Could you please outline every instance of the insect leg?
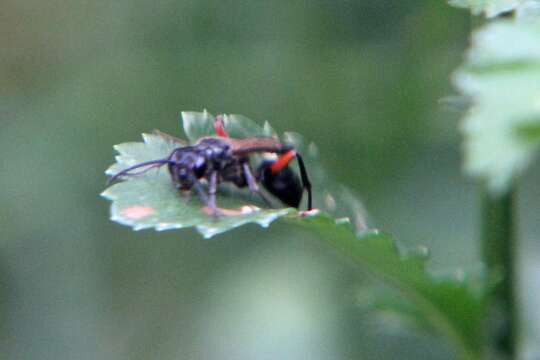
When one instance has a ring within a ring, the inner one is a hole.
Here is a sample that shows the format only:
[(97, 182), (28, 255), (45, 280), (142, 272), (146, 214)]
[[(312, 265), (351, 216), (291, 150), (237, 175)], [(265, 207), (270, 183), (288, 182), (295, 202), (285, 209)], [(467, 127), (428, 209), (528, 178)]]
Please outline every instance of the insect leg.
[(242, 164), (244, 175), (246, 179), (249, 189), (252, 193), (258, 194), (261, 198), (266, 204), (267, 206), (272, 207), (272, 203), (271, 202), (268, 198), (260, 189), (253, 175), (248, 162), (243, 162)]
[(209, 198), (204, 191), (203, 187), (202, 186), (198, 180), (195, 180), (193, 184), (193, 186), (197, 192), (202, 202), (206, 203), (204, 204), (209, 204)]
[(181, 185), (177, 169), (178, 167), (178, 165), (174, 164), (169, 164), (169, 172), (172, 178), (172, 181), (176, 188), (179, 189), (180, 189)]
[(307, 191), (308, 195), (308, 199), (307, 210), (312, 210), (312, 187), (309, 179), (307, 173), (304, 162), (302, 158), (299, 154), (296, 154), (296, 158), (300, 169), (300, 173), (303, 185), (303, 186)]
[(221, 213), (217, 207), (216, 202), (216, 197), (218, 182), (218, 172), (214, 170), (214, 171), (211, 172), (209, 180), (208, 191), (208, 199), (206, 203), (212, 215), (216, 217), (220, 215)]

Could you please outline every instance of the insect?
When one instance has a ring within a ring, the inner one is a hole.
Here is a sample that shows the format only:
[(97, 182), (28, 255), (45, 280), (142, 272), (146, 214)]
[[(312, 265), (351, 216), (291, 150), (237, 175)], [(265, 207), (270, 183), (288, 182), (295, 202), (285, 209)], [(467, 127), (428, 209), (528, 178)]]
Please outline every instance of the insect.
[[(240, 188), (248, 187), (251, 192), (259, 196), (267, 205), (271, 206), (271, 201), (260, 188), (259, 184), (271, 194), (287, 205), (298, 208), (302, 199), (304, 191), (307, 191), (307, 209), (312, 210), (312, 190), (303, 159), (293, 146), (285, 144), (274, 138), (256, 137), (241, 139), (232, 139), (225, 130), (222, 118), (219, 116), (215, 118), (214, 126), (217, 136), (203, 137), (194, 145), (178, 147), (166, 158), (143, 162), (127, 168), (112, 176), (107, 183), (111, 183), (123, 177), (139, 175), (150, 169), (167, 165), (172, 181), (178, 189), (186, 191), (194, 189), (205, 204), (213, 216), (221, 215), (216, 203), (216, 194), (219, 183), (229, 182)], [(251, 167), (250, 155), (258, 153), (274, 153), (278, 159), (262, 161), (254, 173)], [(297, 160), (300, 172), (300, 177), (288, 166), (293, 159)], [(201, 183), (204, 179), (208, 184), (207, 193)], [(169, 135), (159, 132), (162, 136), (177, 139)], [(133, 171), (142, 167), (143, 171)]]

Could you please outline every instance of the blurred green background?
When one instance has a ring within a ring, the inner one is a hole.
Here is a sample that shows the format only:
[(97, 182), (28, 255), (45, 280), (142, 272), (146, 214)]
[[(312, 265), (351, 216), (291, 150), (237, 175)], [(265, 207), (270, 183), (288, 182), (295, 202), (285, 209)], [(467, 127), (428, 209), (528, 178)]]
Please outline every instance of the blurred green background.
[[(454, 359), (449, 345), (432, 334), (417, 331), (390, 314), (374, 315), (365, 310), (366, 294), (375, 281), (305, 233), (277, 223), (268, 232), (253, 224), (207, 241), (191, 230), (160, 233), (152, 231), (135, 232), (109, 221), (109, 202), (99, 197), (106, 180), (103, 172), (113, 160), (112, 144), (140, 140), (140, 133), (156, 128), (179, 135), (179, 111), (207, 109), (214, 113), (240, 113), (258, 121), (269, 120), (276, 129), (298, 131), (319, 145), (323, 165), (341, 182), (359, 194), (369, 214), (372, 225), (394, 234), (402, 246), (428, 245), (432, 252), (431, 271), (444, 274), (457, 267), (477, 272), (479, 255), (475, 186), (461, 175), (458, 124), (459, 114), (440, 107), (438, 99), (453, 93), (448, 76), (461, 61), (470, 29), (469, 14), (448, 7), (444, 1), (382, 0), (375, 1), (319, 0), (310, 1), (122, 0), (115, 1), (5, 0), (0, 3), (0, 355), (1, 359), (396, 359)], [(540, 320), (534, 301), (540, 297), (540, 249), (536, 236), (540, 231), (537, 215), (540, 208), (539, 166), (523, 180), (520, 213), (524, 256), (523, 307)], [(540, 332), (538, 322), (527, 322), (528, 343), (534, 344)]]

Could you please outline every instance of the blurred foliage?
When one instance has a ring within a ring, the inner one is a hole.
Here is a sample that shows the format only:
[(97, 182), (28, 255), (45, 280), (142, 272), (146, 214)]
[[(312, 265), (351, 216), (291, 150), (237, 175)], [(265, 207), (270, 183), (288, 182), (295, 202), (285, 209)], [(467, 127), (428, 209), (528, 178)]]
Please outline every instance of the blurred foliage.
[(485, 290), (481, 282), (470, 277), (437, 279), (426, 273), (427, 253), (410, 253), (404, 256), (397, 251), (394, 240), (390, 237), (377, 231), (357, 237), (353, 233), (350, 224), (336, 224), (335, 220), (322, 216), (306, 218), (298, 222), (316, 232), (321, 239), (337, 249), (345, 255), (355, 260), (355, 262), (387, 283), (401, 291), (403, 295), (410, 303), (392, 302), (386, 301), (386, 305), (398, 313), (403, 312), (407, 317), (411, 317), (410, 302), (416, 306), (415, 313), (418, 323), (431, 330), (433, 329), (446, 336), (453, 341), (461, 359), (478, 359), (483, 350), (482, 322), (484, 314), (485, 298)]
[[(417, 323), (435, 330), (451, 339), (463, 359), (477, 358), (482, 351), (482, 325), (485, 290), (481, 281), (471, 281), (471, 277), (466, 274), (460, 278), (435, 279), (426, 272), (427, 251), (410, 251), (404, 255), (400, 254), (393, 239), (373, 229), (369, 234), (366, 229), (357, 237), (358, 230), (353, 221), (362, 214), (352, 214), (347, 217), (336, 219), (323, 212), (324, 207), (311, 214), (302, 216), (292, 209), (251, 208), (249, 212), (215, 218), (201, 211), (202, 204), (197, 200), (187, 201), (171, 183), (170, 174), (157, 171), (149, 172), (140, 168), (129, 177), (105, 190), (102, 195), (111, 200), (111, 220), (130, 226), (135, 230), (154, 228), (158, 231), (194, 227), (206, 238), (225, 232), (246, 224), (255, 223), (265, 227), (280, 217), (303, 226), (313, 232), (325, 243), (338, 249), (343, 255), (352, 259), (366, 271), (374, 273), (379, 279), (401, 291), (402, 296), (410, 302), (396, 300), (385, 304), (396, 304), (391, 308), (398, 314), (403, 311), (406, 318), (411, 316), (410, 304), (414, 304)], [(109, 175), (115, 175), (138, 164), (159, 159), (166, 159), (174, 149), (189, 142), (175, 139), (165, 134), (143, 134), (144, 143), (126, 143), (114, 146), (119, 153), (117, 161), (105, 172)], [(263, 127), (245, 117), (238, 115), (218, 115), (223, 120), (224, 130), (234, 138), (277, 136), (267, 122)], [(214, 116), (205, 112), (182, 112), (183, 128), (190, 144), (194, 144), (202, 138), (215, 135)], [(228, 211), (241, 205), (238, 189), (235, 193), (218, 193), (217, 204)], [(285, 140), (286, 144), (294, 144), (298, 151), (305, 153), (300, 144)], [(321, 183), (313, 182), (314, 188), (322, 188)], [(219, 184), (222, 188), (228, 184)]]
[(521, 6), (525, 4), (535, 2), (535, 0), (467, 0), (449, 0), (449, 4), (459, 7), (469, 8), (473, 14), (478, 15), (484, 13), (488, 17), (493, 17), (501, 14), (505, 12), (512, 11)]
[(462, 126), (465, 139), (465, 168), (468, 173), (486, 180), (491, 191), (496, 194), (507, 191), (512, 181), (528, 167), (540, 143), (540, 109), (539, 105), (540, 83), (540, 21), (516, 21), (499, 21), (482, 28), (474, 34), (473, 45), (468, 54), (467, 61), (456, 74), (455, 83), (460, 90), (471, 98), (474, 104), (468, 112)]
[[(356, 270), (303, 231), (277, 223), (270, 234), (250, 225), (205, 242), (194, 232), (171, 233), (133, 232), (108, 221), (108, 204), (97, 196), (106, 184), (103, 170), (112, 161), (111, 145), (139, 138), (140, 133), (155, 128), (178, 135), (177, 114), (183, 109), (236, 113), (271, 122), (277, 129), (298, 131), (319, 145), (321, 162), (335, 178), (361, 195), (373, 224), (397, 235), (400, 246), (427, 245), (433, 250), (429, 269), (439, 273), (456, 266), (476, 268), (477, 252), (473, 188), (460, 177), (455, 114), (441, 111), (436, 101), (452, 92), (447, 76), (460, 62), (470, 27), (467, 13), (451, 9), (442, 1), (340, 1), (286, 2), (193, 0), (148, 2), (122, 0), (113, 2), (6, 0), (0, 4), (0, 118), (0, 227), (0, 347), (6, 359), (145, 359), (150, 358), (257, 359), (395, 359), (454, 359), (454, 355), (439, 337), (403, 327), (391, 317), (373, 317), (358, 306), (357, 288), (378, 286), (378, 282)], [(537, 194), (538, 167), (524, 181), (523, 217), (525, 264), (538, 264), (538, 211), (540, 205)], [(528, 343), (538, 344), (538, 322), (529, 323)], [(534, 291), (526, 291), (522, 302), (534, 309)], [(530, 290), (536, 283), (532, 269), (526, 283)]]

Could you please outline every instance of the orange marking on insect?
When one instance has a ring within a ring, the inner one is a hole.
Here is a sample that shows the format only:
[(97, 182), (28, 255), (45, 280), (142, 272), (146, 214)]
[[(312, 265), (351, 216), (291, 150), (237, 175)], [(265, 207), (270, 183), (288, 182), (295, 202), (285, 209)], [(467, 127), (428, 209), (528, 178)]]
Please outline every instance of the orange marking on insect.
[(290, 163), (290, 161), (296, 157), (296, 153), (295, 150), (290, 150), (284, 154), (277, 159), (271, 166), (270, 168), (272, 173), (276, 173), (280, 171)]
[(226, 131), (224, 127), (224, 124), (223, 119), (221, 115), (217, 115), (215, 120), (214, 122), (214, 126), (216, 133), (219, 137), (226, 137), (226, 138), (230, 137), (228, 133)]
[(152, 207), (138, 206), (133, 206), (122, 210), (121, 214), (125, 217), (131, 219), (138, 220), (153, 214), (156, 213), (155, 209), (151, 208)]

